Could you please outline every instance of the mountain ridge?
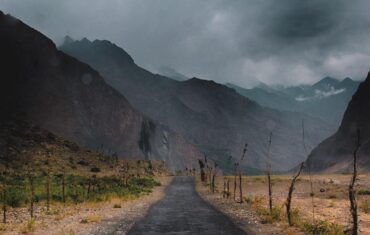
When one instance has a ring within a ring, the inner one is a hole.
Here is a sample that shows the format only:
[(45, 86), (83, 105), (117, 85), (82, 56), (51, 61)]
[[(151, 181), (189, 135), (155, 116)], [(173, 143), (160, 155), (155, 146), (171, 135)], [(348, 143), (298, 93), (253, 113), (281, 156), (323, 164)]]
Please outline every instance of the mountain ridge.
[(225, 160), (232, 156), (237, 160), (244, 145), (248, 143), (250, 147), (249, 152), (250, 159), (243, 164), (249, 167), (265, 168), (267, 143), (269, 132), (269, 126), (275, 126), (276, 138), (272, 151), (274, 158), (271, 163), (278, 169), (287, 168), (295, 162), (301, 162), (305, 157), (302, 149), (294, 149), (290, 146), (299, 145), (301, 118), (307, 119), (308, 132), (313, 133), (309, 140), (310, 144), (317, 145), (319, 140), (328, 136), (334, 131), (330, 125), (322, 124), (319, 119), (301, 115), (293, 112), (283, 112), (261, 107), (257, 103), (242, 96), (234, 90), (216, 82), (195, 78), (179, 82), (167, 77), (152, 73), (135, 64), (123, 64), (109, 63), (109, 60), (101, 61), (94, 57), (106, 57), (108, 53), (91, 53), (98, 51), (93, 43), (80, 47), (78, 43), (61, 46), (60, 49), (91, 65), (99, 71), (109, 83), (127, 97), (132, 105), (153, 119), (165, 124), (183, 136), (189, 142), (207, 154), (209, 158), (214, 158), (222, 167), (232, 170), (232, 165)]
[(230, 83), (224, 84), (235, 89), (240, 94), (255, 101), (263, 106), (280, 110), (294, 111), (308, 114), (322, 119), (327, 122), (339, 127), (340, 122), (346, 108), (352, 96), (355, 92), (360, 82), (347, 78), (340, 80), (330, 77), (326, 77), (311, 85), (287, 87), (274, 87), (266, 85), (248, 89)]

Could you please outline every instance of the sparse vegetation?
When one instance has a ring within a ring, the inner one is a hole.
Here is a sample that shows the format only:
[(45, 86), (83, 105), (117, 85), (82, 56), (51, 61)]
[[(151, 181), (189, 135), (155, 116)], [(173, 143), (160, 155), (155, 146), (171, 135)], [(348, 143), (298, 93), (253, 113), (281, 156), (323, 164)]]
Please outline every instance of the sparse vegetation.
[[(292, 177), (284, 175), (272, 175), (271, 180), (275, 188), (273, 212), (270, 214), (268, 201), (269, 197), (266, 188), (267, 181), (265, 176), (243, 176), (243, 187), (247, 186), (253, 190), (247, 192), (242, 196), (246, 206), (240, 206), (237, 213), (246, 214), (245, 211), (254, 211), (260, 224), (264, 223), (273, 225), (279, 227), (284, 231), (283, 234), (297, 234), (298, 229), (307, 234), (313, 234), (312, 231), (317, 232), (314, 234), (343, 234), (349, 230), (349, 223), (350, 219), (348, 198), (348, 187), (347, 182), (351, 176), (347, 174), (329, 175), (311, 175), (312, 180), (314, 184), (315, 213), (315, 221), (312, 220), (311, 202), (310, 175), (303, 174), (297, 178), (292, 195), (291, 216), (291, 227), (289, 224), (286, 211), (283, 210), (287, 199), (286, 193), (291, 185)], [(359, 224), (361, 234), (365, 234), (369, 233), (370, 229), (368, 225), (370, 201), (367, 195), (362, 195), (357, 199), (359, 207), (358, 213), (361, 217)], [(363, 190), (370, 186), (369, 174), (361, 174), (356, 177), (360, 179), (356, 185)], [(220, 194), (221, 205), (227, 206), (232, 200), (223, 199), (222, 194)], [(224, 181), (233, 180), (234, 176), (221, 176)], [(229, 207), (237, 208), (239, 207), (230, 205)], [(217, 184), (222, 185), (223, 181)], [(231, 209), (226, 209), (225, 213)]]

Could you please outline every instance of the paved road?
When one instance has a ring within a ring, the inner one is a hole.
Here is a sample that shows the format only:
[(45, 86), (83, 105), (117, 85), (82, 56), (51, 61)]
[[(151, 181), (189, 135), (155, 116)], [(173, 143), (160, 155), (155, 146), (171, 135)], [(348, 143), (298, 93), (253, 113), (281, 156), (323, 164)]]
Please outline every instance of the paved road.
[(201, 199), (195, 190), (194, 180), (190, 177), (175, 177), (173, 181), (168, 187), (166, 191), (166, 196), (159, 202), (151, 207), (147, 215), (140, 221), (136, 223), (128, 233), (130, 235), (146, 235), (169, 234), (203, 234), (216, 235), (221, 234), (234, 235), (243, 234), (247, 234), (235, 226), (228, 218)]

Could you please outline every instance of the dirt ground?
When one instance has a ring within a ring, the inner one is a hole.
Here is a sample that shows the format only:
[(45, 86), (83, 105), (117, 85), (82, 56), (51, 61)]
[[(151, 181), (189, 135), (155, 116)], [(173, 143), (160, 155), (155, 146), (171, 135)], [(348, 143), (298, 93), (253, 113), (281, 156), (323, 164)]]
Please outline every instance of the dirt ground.
[[(273, 194), (273, 205), (281, 209), (284, 218), (279, 222), (274, 223), (275, 230), (270, 230), (271, 226), (265, 224), (261, 225), (255, 210), (249, 203), (245, 202), (242, 204), (236, 203), (233, 199), (234, 177), (228, 177), (218, 176), (216, 179), (216, 193), (212, 194), (208, 186), (202, 184), (198, 184), (198, 191), (204, 199), (208, 201), (226, 214), (232, 217), (241, 227), (247, 219), (253, 226), (259, 234), (297, 234), (298, 230), (287, 230), (287, 225), (285, 215), (285, 204), (292, 176), (288, 175), (277, 175), (272, 177), (273, 186), (272, 190)], [(314, 213), (315, 221), (326, 221), (340, 225), (347, 229), (350, 224), (350, 214), (348, 196), (348, 185), (351, 175), (313, 175), (312, 177), (314, 197), (313, 195)], [(295, 188), (292, 201), (292, 208), (299, 210), (299, 218), (306, 221), (312, 221), (312, 202), (310, 182), (308, 175), (302, 175), (297, 182)], [(251, 201), (259, 199), (263, 207), (267, 208), (267, 181), (266, 176), (252, 176), (248, 177), (243, 177), (242, 184), (244, 201)], [(359, 219), (360, 223), (359, 228), (360, 234), (370, 234), (370, 213), (365, 213), (363, 208), (365, 200), (370, 200), (370, 195), (358, 195)], [(370, 191), (370, 174), (360, 174), (356, 186), (357, 191)], [(230, 183), (230, 199), (226, 199), (222, 198), (223, 185), (226, 178)], [(239, 201), (239, 186), (237, 184), (236, 201)]]
[(69, 205), (65, 207), (54, 204), (50, 212), (46, 213), (45, 208), (39, 205), (35, 215), (35, 220), (31, 220), (26, 216), (28, 215), (27, 208), (20, 208), (9, 211), (9, 223), (0, 225), (0, 234), (34, 234), (63, 235), (67, 234), (71, 235), (80, 234), (104, 234), (106, 229), (108, 229), (111, 222), (116, 220), (120, 222), (122, 233), (127, 232), (135, 222), (139, 220), (144, 216), (151, 205), (163, 198), (165, 189), (172, 179), (171, 177), (156, 177), (156, 180), (161, 181), (161, 186), (154, 187), (152, 193), (137, 198), (125, 199), (114, 198), (108, 201), (93, 203), (84, 203), (76, 205)]

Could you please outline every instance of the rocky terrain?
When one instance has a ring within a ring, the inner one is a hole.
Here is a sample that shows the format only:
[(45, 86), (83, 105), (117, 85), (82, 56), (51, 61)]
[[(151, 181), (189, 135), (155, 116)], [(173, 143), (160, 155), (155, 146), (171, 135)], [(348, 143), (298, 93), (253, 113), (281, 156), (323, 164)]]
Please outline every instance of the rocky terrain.
[(171, 170), (190, 168), (196, 163), (196, 159), (202, 156), (196, 148), (189, 144), (180, 136), (168, 128), (146, 117), (132, 107), (123, 95), (107, 84), (100, 74), (89, 66), (58, 50), (53, 42), (45, 36), (13, 17), (0, 12), (0, 62), (1, 66), (0, 93), (1, 120), (7, 120), (15, 115), (22, 115), (31, 122), (58, 135), (75, 142), (80, 145), (94, 150), (98, 148), (110, 153), (117, 153), (120, 158), (131, 159), (161, 160), (166, 161)]

